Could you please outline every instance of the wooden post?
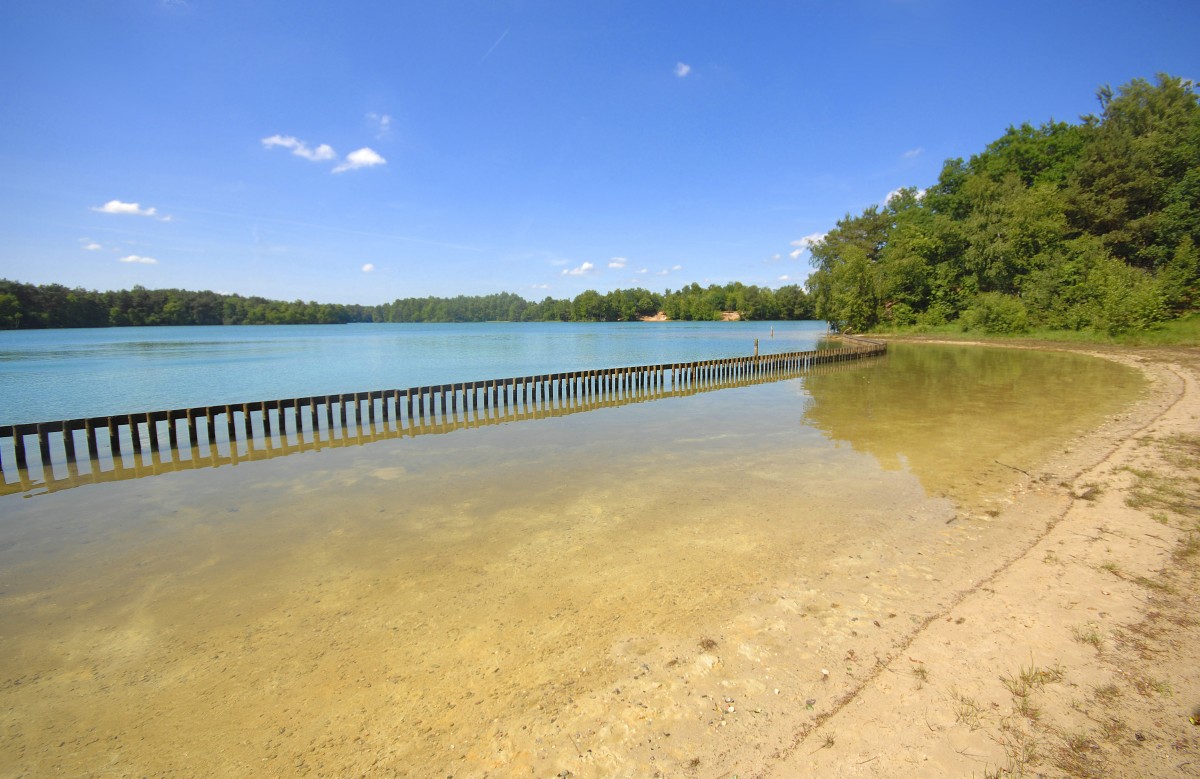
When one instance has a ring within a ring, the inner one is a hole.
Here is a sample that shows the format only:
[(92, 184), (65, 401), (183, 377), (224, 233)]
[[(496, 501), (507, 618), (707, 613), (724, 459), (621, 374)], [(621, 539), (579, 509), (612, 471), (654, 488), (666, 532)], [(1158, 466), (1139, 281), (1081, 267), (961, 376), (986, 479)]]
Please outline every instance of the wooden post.
[(120, 427), (116, 426), (116, 417), (108, 417), (108, 448), (113, 451), (113, 461), (118, 460), (121, 455), (121, 431)]
[(25, 446), (24, 435), (14, 426), (13, 442), (14, 442), (15, 457), (18, 470), (25, 471), (28, 469), (27, 462), (27, 455)]
[(74, 437), (72, 428), (64, 424), (63, 432), (64, 440), (64, 448), (68, 464), (72, 464), (77, 460), (76, 455)]
[[(84, 422), (85, 429), (88, 433), (88, 458), (93, 461), (100, 460), (100, 446), (96, 442), (96, 419), (89, 419)], [(23, 454), (18, 453), (17, 458), (17, 462), (23, 469), (25, 466), (20, 464), (24, 458)], [(22, 447), (24, 448), (24, 441), (18, 437), (18, 441), (22, 441)]]
[(51, 456), (49, 436), (49, 426), (45, 424), (39, 424), (37, 428), (37, 433), (39, 441), (39, 448), (43, 466), (45, 468), (49, 468), (51, 463)]

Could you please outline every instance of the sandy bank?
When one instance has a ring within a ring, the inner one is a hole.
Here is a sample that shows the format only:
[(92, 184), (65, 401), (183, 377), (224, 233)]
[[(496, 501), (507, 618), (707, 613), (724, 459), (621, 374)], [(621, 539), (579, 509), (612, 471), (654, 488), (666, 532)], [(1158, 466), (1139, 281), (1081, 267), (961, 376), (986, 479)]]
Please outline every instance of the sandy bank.
[[(1066, 449), (1061, 457), (1034, 473), (996, 521), (1042, 525), (1027, 548), (1013, 559), (984, 561), (978, 578), (885, 655), (845, 658), (854, 678), (839, 690), (834, 708), (816, 715), (754, 775), (774, 777), (827, 776), (943, 777), (947, 776), (1200, 777), (1200, 629), (1197, 625), (1200, 555), (1196, 555), (1197, 443), (1200, 430), (1200, 354), (1192, 349), (1156, 351), (1088, 350), (1101, 356), (1140, 367), (1153, 382), (1149, 397), (1126, 415)], [(1153, 500), (1138, 509), (1127, 504), (1130, 496), (1149, 494), (1148, 472), (1174, 497), (1174, 510)]]

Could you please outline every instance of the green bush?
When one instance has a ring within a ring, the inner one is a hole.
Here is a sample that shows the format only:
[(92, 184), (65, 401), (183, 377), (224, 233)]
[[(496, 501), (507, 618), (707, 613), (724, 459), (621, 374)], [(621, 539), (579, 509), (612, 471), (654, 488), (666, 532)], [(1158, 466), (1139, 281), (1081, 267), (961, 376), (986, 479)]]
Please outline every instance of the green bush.
[(1024, 304), (1019, 298), (994, 292), (978, 294), (971, 305), (961, 316), (960, 321), (966, 329), (978, 329), (990, 334), (1013, 334), (1028, 331), (1028, 314)]

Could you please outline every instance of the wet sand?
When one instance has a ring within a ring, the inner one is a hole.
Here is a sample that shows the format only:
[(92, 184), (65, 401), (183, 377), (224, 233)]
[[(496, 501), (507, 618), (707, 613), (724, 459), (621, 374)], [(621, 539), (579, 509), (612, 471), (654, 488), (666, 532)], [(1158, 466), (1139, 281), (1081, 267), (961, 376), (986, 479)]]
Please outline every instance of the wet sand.
[[(938, 469), (880, 456), (880, 439), (838, 438), (835, 423), (813, 415), (849, 394), (846, 378), (824, 390), (795, 381), (453, 436), (394, 442), (204, 472), (186, 472), (5, 502), (0, 537), (0, 769), (6, 775), (653, 776), (789, 773), (816, 724), (844, 711), (892, 659), (1002, 566), (1022, 557), (1070, 497), (1060, 489), (1035, 489), (1011, 464), (956, 479)], [(1118, 442), (1139, 419), (1115, 402), (1095, 441)], [(1003, 418), (996, 418), (977, 454), (1006, 447)], [(1093, 409), (1067, 423), (1095, 429), (1104, 415)], [(1045, 458), (1041, 476), (1071, 460)]]
[(1099, 353), (1111, 360), (1140, 367), (1150, 380), (1150, 392), (1136, 407), (1069, 445), (1035, 472), (996, 521), (1027, 524), (1034, 531), (1025, 547), (1008, 558), (981, 560), (978, 582), (964, 589), (844, 690), (837, 706), (814, 717), (753, 776), (936, 777), (951, 776), (1200, 777), (1200, 594), (1200, 356), (1200, 349), (1108, 350)]

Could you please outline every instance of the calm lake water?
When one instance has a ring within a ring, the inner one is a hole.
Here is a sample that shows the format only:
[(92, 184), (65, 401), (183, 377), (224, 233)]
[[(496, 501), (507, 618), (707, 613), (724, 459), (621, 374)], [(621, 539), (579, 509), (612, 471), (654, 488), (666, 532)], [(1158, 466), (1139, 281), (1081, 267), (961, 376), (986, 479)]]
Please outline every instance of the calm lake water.
[(390, 389), (577, 370), (688, 361), (753, 354), (755, 338), (762, 353), (812, 349), (825, 331), (824, 322), (726, 323), (646, 323), (371, 324), (336, 326), (151, 327), (0, 332), (0, 425), (273, 399)]
[[(875, 656), (894, 652), (913, 627), (1044, 529), (998, 519), (1008, 493), (1069, 439), (1099, 424), (1143, 390), (1141, 374), (1106, 361), (1074, 355), (963, 347), (893, 345), (885, 358), (823, 368), (797, 378), (522, 422), (395, 439), (37, 494), (0, 496), (0, 775), (116, 775), (621, 776), (755, 774), (773, 751), (834, 704)], [(228, 374), (280, 374), (301, 357), (348, 352), (358, 332), (377, 342), (373, 372), (302, 377), (325, 386), (253, 385), (219, 391), (281, 397), (560, 370), (750, 353), (756, 336), (766, 352), (811, 348), (824, 327), (775, 325), (774, 342), (755, 325), (579, 327), (577, 339), (551, 325), (522, 344), (517, 325), (433, 328), (448, 349), (465, 341), (476, 355), (434, 377), (388, 357), (412, 329), (338, 328), (305, 336), (285, 330), (282, 359), (260, 343), (201, 345)], [(755, 745), (760, 763), (732, 765), (726, 758), (732, 744)], [(176, 406), (213, 400), (152, 395), (132, 405)], [(191, 345), (174, 342), (144, 362), (183, 360)], [(520, 359), (479, 363), (498, 351), (542, 360), (512, 371)], [(116, 361), (143, 349), (109, 345)]]

